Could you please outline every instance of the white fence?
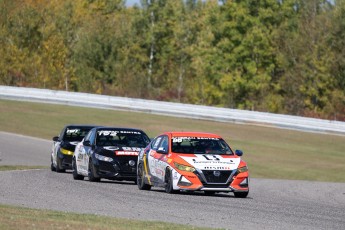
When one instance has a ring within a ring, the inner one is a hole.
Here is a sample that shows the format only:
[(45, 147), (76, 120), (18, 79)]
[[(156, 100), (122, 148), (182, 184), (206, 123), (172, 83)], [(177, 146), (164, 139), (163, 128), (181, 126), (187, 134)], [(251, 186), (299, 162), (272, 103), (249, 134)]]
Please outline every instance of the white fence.
[(309, 118), (287, 115), (282, 115), (269, 113), (241, 110), (196, 105), (146, 100), (121, 97), (98, 95), (92, 94), (50, 90), (42, 89), (0, 86), (0, 99), (4, 99), (50, 103), (78, 106), (99, 108), (108, 109), (133, 111), (172, 116), (226, 122), (239, 123), (270, 126), (279, 128), (292, 129), (311, 132), (333, 133), (345, 135), (345, 122)]

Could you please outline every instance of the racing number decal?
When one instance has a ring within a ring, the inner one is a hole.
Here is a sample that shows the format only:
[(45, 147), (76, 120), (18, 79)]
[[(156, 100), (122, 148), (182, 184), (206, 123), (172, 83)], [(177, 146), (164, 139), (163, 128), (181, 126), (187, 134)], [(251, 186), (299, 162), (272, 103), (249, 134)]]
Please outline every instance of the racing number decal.
[(205, 155), (202, 156), (207, 160), (218, 160), (219, 161), (220, 160), (216, 155), (212, 155), (213, 159), (211, 159), (209, 158), (210, 154), (209, 156)]

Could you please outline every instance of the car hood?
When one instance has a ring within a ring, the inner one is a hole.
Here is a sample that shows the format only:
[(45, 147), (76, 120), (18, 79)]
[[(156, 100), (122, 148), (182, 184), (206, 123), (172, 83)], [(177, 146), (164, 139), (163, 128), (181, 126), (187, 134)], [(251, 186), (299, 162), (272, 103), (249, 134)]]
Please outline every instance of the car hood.
[(73, 151), (75, 150), (76, 146), (79, 142), (68, 142), (64, 141), (66, 142), (62, 142), (60, 146), (60, 147), (68, 150)]
[(187, 162), (194, 167), (201, 170), (232, 170), (237, 169), (240, 163), (241, 159), (240, 157), (232, 155), (221, 155), (201, 154), (189, 154), (191, 155), (186, 156), (188, 155), (178, 156)]

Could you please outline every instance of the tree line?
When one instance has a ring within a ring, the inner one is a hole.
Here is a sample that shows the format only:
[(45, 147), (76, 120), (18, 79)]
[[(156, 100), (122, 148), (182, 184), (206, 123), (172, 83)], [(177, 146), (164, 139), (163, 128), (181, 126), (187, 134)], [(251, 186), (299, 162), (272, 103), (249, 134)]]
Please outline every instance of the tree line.
[(314, 117), (336, 120), (345, 120), (345, 0), (165, 0), (141, 0), (141, 4), (126, 8), (125, 0), (0, 0), (0, 84), (5, 85), (54, 89), (178, 102)]

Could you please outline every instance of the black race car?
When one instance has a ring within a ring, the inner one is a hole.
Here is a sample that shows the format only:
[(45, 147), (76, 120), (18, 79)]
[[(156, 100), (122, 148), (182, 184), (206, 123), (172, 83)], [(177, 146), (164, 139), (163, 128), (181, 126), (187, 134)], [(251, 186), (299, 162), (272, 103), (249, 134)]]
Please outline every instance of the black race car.
[(136, 168), (138, 153), (149, 144), (150, 140), (143, 130), (126, 128), (106, 127), (95, 127), (86, 136), (83, 141), (78, 144), (73, 155), (73, 175), (74, 179), (83, 179), (86, 175), (90, 181), (98, 181), (102, 178), (113, 180), (121, 180), (136, 181)]
[(76, 146), (95, 125), (75, 125), (71, 124), (64, 127), (61, 132), (59, 136), (53, 137), (53, 144), (51, 154), (51, 171), (63, 172), (67, 169), (72, 169), (72, 157)]

